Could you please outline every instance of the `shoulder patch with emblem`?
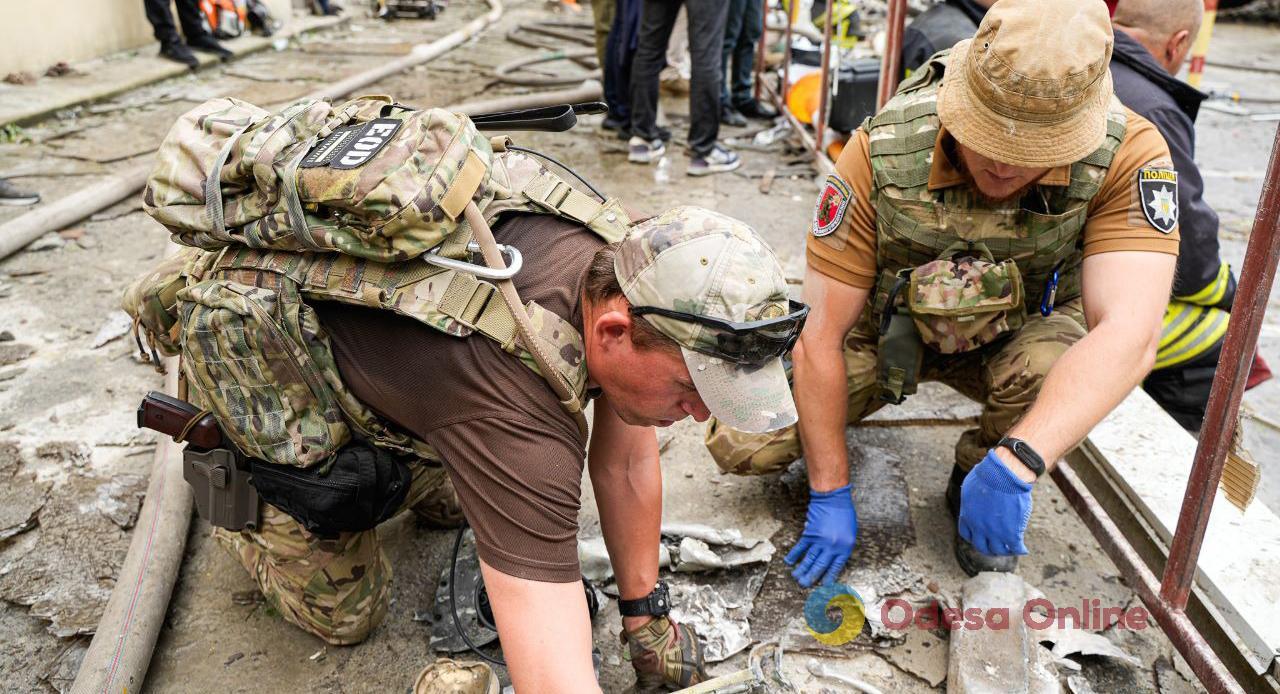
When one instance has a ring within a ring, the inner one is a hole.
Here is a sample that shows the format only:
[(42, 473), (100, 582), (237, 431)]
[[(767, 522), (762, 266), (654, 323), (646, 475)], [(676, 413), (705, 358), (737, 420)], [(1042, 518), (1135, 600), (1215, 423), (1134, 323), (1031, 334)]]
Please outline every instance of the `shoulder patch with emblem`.
[(849, 185), (839, 177), (834, 175), (828, 175), (814, 213), (812, 232), (815, 237), (822, 237), (833, 233), (840, 225), (854, 195)]
[(1158, 231), (1164, 234), (1170, 234), (1178, 224), (1179, 215), (1178, 192), (1178, 175), (1176, 170), (1169, 168), (1144, 167), (1138, 171), (1138, 186), (1143, 214), (1148, 222)]

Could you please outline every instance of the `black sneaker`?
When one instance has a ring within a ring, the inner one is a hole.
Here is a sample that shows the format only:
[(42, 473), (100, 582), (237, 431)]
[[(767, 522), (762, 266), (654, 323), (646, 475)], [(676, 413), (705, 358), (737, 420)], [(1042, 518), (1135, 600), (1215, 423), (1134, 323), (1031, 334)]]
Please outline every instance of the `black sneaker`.
[(34, 192), (30, 192), (19, 189), (6, 179), (0, 178), (0, 205), (19, 206), (26, 206), (38, 203), (41, 199), (39, 194)]
[(970, 578), (981, 572), (1015, 572), (1018, 564), (1018, 557), (1014, 555), (985, 555), (961, 536), (958, 529), (958, 522), (961, 499), (961, 486), (967, 473), (957, 465), (953, 467), (946, 492), (946, 503), (952, 518), (957, 524), (957, 529), (954, 536), (954, 553), (959, 566)]
[(189, 69), (193, 70), (197, 69), (199, 65), (199, 61), (196, 57), (186, 45), (180, 42), (172, 42), (161, 45), (159, 55), (173, 61), (186, 65)]
[(188, 39), (188, 45), (192, 48), (204, 52), (215, 54), (221, 61), (227, 61), (234, 57), (234, 53), (224, 47), (215, 39), (211, 36), (200, 36), (193, 39)]
[(749, 99), (751, 100), (735, 105), (736, 110), (748, 119), (767, 120), (772, 120), (779, 115), (777, 109), (769, 105), (754, 99)]
[(744, 127), (748, 124), (746, 117), (731, 106), (725, 105), (721, 107), (720, 120), (722, 124), (733, 127)]
[(629, 129), (629, 119), (625, 119), (609, 115), (608, 115), (602, 120), (601, 127), (606, 130), (618, 131), (626, 129)]
[(741, 158), (734, 152), (717, 143), (709, 153), (700, 156), (696, 155), (692, 158), (686, 173), (691, 176), (701, 176), (732, 171), (738, 168), (741, 164)]

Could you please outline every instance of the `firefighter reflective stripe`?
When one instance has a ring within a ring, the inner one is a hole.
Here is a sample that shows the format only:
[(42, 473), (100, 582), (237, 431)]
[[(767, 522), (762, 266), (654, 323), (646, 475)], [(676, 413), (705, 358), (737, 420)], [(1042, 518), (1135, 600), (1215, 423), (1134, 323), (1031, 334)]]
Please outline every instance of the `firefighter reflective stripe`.
[(1171, 300), (1166, 310), (1154, 369), (1163, 369), (1187, 362), (1209, 351), (1221, 341), (1226, 333), (1230, 314), (1220, 309), (1195, 305), (1179, 300)]
[(1230, 285), (1230, 269), (1228, 263), (1222, 262), (1219, 266), (1218, 273), (1214, 280), (1198, 292), (1188, 296), (1175, 297), (1179, 301), (1206, 306), (1213, 306), (1222, 301)]

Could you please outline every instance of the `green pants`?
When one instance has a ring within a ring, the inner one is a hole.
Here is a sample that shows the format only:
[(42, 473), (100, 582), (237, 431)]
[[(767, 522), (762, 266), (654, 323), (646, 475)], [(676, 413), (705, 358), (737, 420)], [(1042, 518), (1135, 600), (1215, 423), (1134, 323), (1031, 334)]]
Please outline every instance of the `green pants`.
[(604, 71), (605, 66), (606, 44), (615, 16), (617, 7), (616, 0), (591, 0), (592, 11), (594, 20), (594, 29), (595, 45), (599, 68)]
[[(333, 645), (347, 645), (361, 642), (385, 616), (391, 578), (391, 565), (383, 552), (376, 530), (340, 533), (335, 539), (314, 536), (284, 511), (263, 502), (258, 530), (236, 532), (214, 527), (213, 538), (236, 557), (253, 578), (267, 601), (288, 621)], [(412, 482), (402, 508), (411, 508), (437, 525), (460, 523), (460, 511), (445, 469), (436, 464), (415, 464)]]
[[(940, 381), (983, 405), (978, 427), (964, 431), (956, 445), (955, 462), (965, 470), (971, 469), (1035, 401), (1046, 374), (1059, 357), (1087, 333), (1079, 298), (1058, 306), (1048, 318), (1034, 313), (1016, 334), (995, 344), (959, 355), (941, 355), (926, 348), (920, 376), (921, 381)], [(761, 434), (749, 434), (733, 430), (712, 419), (707, 428), (706, 445), (722, 471), (749, 476), (780, 471), (803, 454), (796, 426)], [(877, 397), (877, 339), (864, 320), (846, 338), (844, 356), (848, 389), (848, 422), (853, 423), (867, 417), (886, 404)]]

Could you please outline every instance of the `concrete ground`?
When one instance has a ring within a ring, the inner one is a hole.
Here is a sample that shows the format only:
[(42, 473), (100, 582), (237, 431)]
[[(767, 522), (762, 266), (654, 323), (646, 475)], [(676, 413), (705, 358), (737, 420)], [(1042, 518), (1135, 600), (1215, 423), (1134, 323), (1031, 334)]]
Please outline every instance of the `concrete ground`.
[[(1, 488), (20, 490), (39, 524), (0, 542), (0, 690), (61, 692), (69, 687), (125, 551), (151, 459), (153, 437), (134, 428), (133, 411), (142, 392), (160, 386), (160, 376), (133, 357), (133, 342), (112, 319), (123, 286), (161, 256), (168, 237), (131, 198), (0, 263), (0, 406), (0, 462)], [(189, 691), (195, 682), (224, 691), (405, 691), (431, 658), (429, 615), (453, 535), (426, 529), (406, 514), (379, 529), (396, 575), (387, 621), (360, 647), (332, 648), (284, 623), (256, 598), (251, 581), (233, 560), (210, 542), (204, 521), (193, 521), (184, 566), (147, 681), (152, 691)], [(145, 162), (174, 117), (209, 97), (230, 94), (270, 109), (407, 51), (411, 45), (438, 37), (481, 12), (481, 3), (456, 0), (439, 20), (383, 23), (357, 17), (346, 27), (298, 38), (285, 51), (271, 51), (125, 92), (65, 119), (50, 119), (22, 131), (28, 142), (0, 145), (0, 173), (55, 200), (107, 173)], [(701, 444), (701, 426), (685, 421), (664, 434), (665, 519), (740, 529), (745, 536), (770, 538), (778, 548), (756, 600), (750, 624), (754, 640), (781, 638), (790, 652), (786, 669), (802, 691), (841, 690), (842, 685), (805, 674), (804, 659), (816, 655), (830, 669), (858, 677), (888, 692), (937, 689), (946, 668), (946, 638), (916, 629), (872, 641), (868, 634), (839, 649), (822, 648), (803, 629), (802, 607), (805, 597), (779, 561), (801, 531), (804, 512), (804, 472), (798, 465), (782, 477), (721, 477)], [(907, 500), (910, 529), (885, 540), (866, 532), (843, 581), (911, 601), (956, 599), (963, 577), (952, 557), (952, 528), (941, 503), (954, 442), (974, 408), (946, 388), (930, 388), (880, 419), (930, 419), (927, 425), (861, 427), (851, 431), (853, 465), (897, 470), (877, 492)], [(691, 203), (730, 213), (755, 225), (774, 247), (789, 276), (799, 278), (816, 185), (804, 154), (777, 145), (762, 151), (743, 147), (744, 167), (732, 174), (697, 179), (684, 176), (688, 158), (678, 145), (669, 155), (668, 171), (626, 164), (624, 142), (599, 130), (596, 116), (569, 134), (523, 134), (517, 139), (571, 164), (587, 178), (642, 212)], [(1130, 606), (1138, 602), (1052, 484), (1039, 486), (1020, 575), (1060, 606), (1097, 598), (1103, 606)], [(1223, 217), (1223, 254), (1239, 267), (1276, 124), (1204, 111), (1197, 131), (1208, 196)], [(517, 23), (557, 17), (542, 2), (512, 2), (500, 23), (457, 52), (367, 89), (421, 107), (517, 92), (491, 81), (490, 68), (528, 52), (502, 38)], [(1105, 635), (1138, 659), (1136, 667), (1101, 656), (1080, 658), (1086, 683), (1098, 691), (1192, 691), (1185, 666), (1159, 630), (1111, 630)], [(627, 691), (633, 677), (617, 646), (617, 608), (610, 600), (594, 623), (605, 691)], [(1273, 29), (1221, 25), (1213, 48), (1234, 56), (1246, 51), (1263, 64), (1280, 65)], [(1280, 98), (1280, 85), (1259, 73), (1210, 69), (1205, 80), (1262, 98)], [(1276, 289), (1262, 337), (1263, 355), (1280, 367), (1280, 293)], [(687, 127), (687, 102), (667, 95), (662, 107), (678, 141)], [(582, 538), (600, 535), (589, 481), (584, 478)], [(1280, 509), (1275, 456), (1265, 460), (1263, 500)], [(1280, 382), (1251, 391), (1246, 401), (1277, 412)], [(744, 666), (741, 653), (712, 668), (719, 674)], [(723, 129), (723, 137), (748, 139), (751, 130)], [(0, 223), (24, 212), (0, 207)], [(735, 580), (736, 575), (712, 575), (712, 585)]]

